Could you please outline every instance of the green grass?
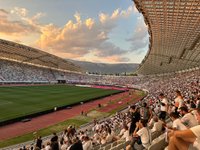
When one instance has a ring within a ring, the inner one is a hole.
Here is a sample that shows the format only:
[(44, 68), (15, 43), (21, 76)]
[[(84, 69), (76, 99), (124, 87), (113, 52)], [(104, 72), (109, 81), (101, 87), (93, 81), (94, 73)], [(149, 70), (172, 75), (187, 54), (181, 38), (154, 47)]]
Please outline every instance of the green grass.
[(68, 105), (76, 103), (83, 101), (86, 101), (95, 98), (111, 94), (117, 93), (120, 91), (115, 90), (99, 89), (83, 87), (70, 86), (64, 85), (50, 85), (48, 86), (29, 86), (7, 87), (0, 87), (0, 122), (1, 122), (19, 117), (24, 116), (35, 113), (53, 109), (55, 107), (59, 107)]

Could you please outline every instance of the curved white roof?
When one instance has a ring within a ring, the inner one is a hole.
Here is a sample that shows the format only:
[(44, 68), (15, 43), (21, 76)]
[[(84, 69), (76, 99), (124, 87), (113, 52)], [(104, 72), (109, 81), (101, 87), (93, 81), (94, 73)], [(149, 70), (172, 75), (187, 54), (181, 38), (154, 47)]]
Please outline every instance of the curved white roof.
[(193, 68), (200, 66), (200, 0), (133, 0), (139, 12), (143, 14), (145, 22), (148, 28), (149, 36), (150, 34), (149, 43), (149, 50), (147, 54), (138, 68), (137, 73), (146, 75), (151, 74), (157, 74), (170, 73)]

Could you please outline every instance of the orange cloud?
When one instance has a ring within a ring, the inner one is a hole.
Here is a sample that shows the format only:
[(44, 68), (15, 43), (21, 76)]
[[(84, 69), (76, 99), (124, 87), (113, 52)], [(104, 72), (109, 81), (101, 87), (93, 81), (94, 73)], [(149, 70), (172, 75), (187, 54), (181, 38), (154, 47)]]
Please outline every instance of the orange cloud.
[(28, 12), (29, 11), (24, 8), (20, 8), (16, 7), (13, 10), (9, 11), (3, 10), (5, 9), (0, 9), (0, 34), (1, 36), (6, 38), (11, 39), (14, 41), (18, 40), (23, 41), (23, 38), (29, 36), (35, 36), (35, 34), (40, 34), (40, 25), (38, 25), (37, 21), (42, 15), (42, 13), (39, 13), (32, 17), (31, 18), (27, 17)]

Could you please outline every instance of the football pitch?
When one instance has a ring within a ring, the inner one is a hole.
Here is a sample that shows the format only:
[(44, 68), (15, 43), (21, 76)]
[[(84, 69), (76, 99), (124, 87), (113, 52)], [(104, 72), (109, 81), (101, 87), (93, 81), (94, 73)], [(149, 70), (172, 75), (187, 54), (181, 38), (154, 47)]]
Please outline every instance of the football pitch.
[(116, 90), (100, 89), (95, 88), (81, 87), (66, 85), (49, 85), (45, 86), (22, 86), (4, 87), (0, 87), (0, 123), (4, 121), (10, 120), (16, 118), (49, 110), (51, 110), (55, 107), (59, 107), (66, 106), (72, 104), (86, 101), (100, 97), (109, 95), (120, 92), (120, 91)]

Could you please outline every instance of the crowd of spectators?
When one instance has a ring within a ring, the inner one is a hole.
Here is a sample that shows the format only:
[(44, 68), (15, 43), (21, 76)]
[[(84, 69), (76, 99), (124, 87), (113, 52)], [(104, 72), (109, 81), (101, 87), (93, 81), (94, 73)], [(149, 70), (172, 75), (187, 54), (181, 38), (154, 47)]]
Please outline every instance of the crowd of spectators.
[(101, 84), (111, 85), (115, 84), (120, 85), (133, 84), (134, 80), (135, 77), (124, 76), (120, 76), (100, 75), (93, 75), (78, 73), (54, 70), (49, 68), (40, 67), (12, 61), (5, 60), (1, 60), (0, 67), (0, 83), (8, 82), (30, 82), (34, 83), (41, 82), (47, 82), (49, 83), (54, 82), (60, 80), (64, 80), (68, 83), (70, 83), (77, 84), (75, 83), (84, 84)]
[(41, 81), (55, 81), (55, 78), (50, 69), (41, 68), (29, 65), (28, 65), (21, 63), (13, 62), (9, 61), (1, 60), (0, 67), (0, 81), (13, 82), (13, 81), (17, 82), (26, 81), (34, 82)]

